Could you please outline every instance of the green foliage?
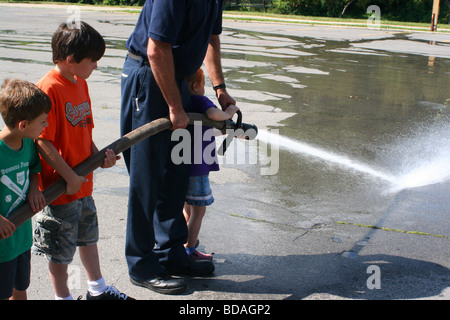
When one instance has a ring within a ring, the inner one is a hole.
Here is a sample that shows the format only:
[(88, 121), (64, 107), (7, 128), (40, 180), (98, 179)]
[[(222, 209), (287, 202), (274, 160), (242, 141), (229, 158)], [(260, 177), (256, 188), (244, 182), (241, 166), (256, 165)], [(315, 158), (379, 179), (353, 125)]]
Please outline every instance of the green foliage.
[(324, 0), (273, 0), (273, 12), (277, 13), (288, 14), (304, 15), (315, 16), (328, 16), (328, 11)]
[[(366, 11), (370, 5), (376, 5), (380, 7), (381, 15), (381, 20), (391, 20), (413, 22), (430, 22), (433, 4), (433, 0), (225, 0), (225, 10), (256, 11), (266, 11), (274, 13), (311, 16), (334, 17), (340, 17), (346, 7), (343, 17), (350, 18), (367, 18)], [(74, 3), (105, 5), (115, 5), (142, 6), (146, 0), (65, 0), (65, 2)], [(450, 0), (440, 0), (440, 10), (438, 23), (450, 23), (449, 11)]]
[[(360, 18), (365, 18), (367, 8), (371, 5), (378, 5), (380, 8), (382, 20), (392, 20), (414, 22), (430, 22), (433, 4), (433, 0), (338, 0), (273, 0), (271, 12), (275, 13), (317, 16), (339, 17), (346, 5), (350, 2), (350, 4), (347, 8), (344, 15), (345, 17)], [(448, 23), (449, 19), (449, 7), (446, 0), (440, 0), (440, 4), (439, 23)]]
[(63, 1), (69, 3), (89, 4), (98, 5), (114, 5), (135, 6), (142, 6), (145, 2), (145, 0), (57, 0), (55, 1), (47, 0), (45, 1), (54, 2), (59, 2)]

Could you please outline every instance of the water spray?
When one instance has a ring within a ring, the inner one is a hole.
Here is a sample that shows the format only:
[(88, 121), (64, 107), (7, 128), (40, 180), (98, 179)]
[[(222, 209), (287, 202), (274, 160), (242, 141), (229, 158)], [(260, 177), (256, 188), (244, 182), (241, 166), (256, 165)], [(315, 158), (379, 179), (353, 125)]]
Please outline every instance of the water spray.
[[(402, 165), (402, 170), (398, 170), (396, 175), (394, 175), (368, 165), (349, 158), (347, 156), (334, 153), (306, 143), (281, 136), (275, 136), (267, 131), (261, 130), (258, 135), (258, 139), (268, 143), (275, 143), (280, 147), (290, 152), (313, 158), (322, 160), (345, 169), (357, 172), (388, 182), (391, 186), (388, 192), (398, 192), (405, 189), (410, 189), (438, 183), (446, 181), (450, 179), (450, 150), (448, 146), (450, 142), (449, 128), (440, 128), (437, 131), (441, 133), (439, 143), (435, 142), (432, 146), (435, 152), (426, 152), (425, 144), (429, 144), (428, 138), (416, 147), (414, 157)], [(429, 157), (419, 153), (421, 151)], [(403, 157), (407, 152), (403, 152)], [(417, 139), (414, 140), (417, 145)]]

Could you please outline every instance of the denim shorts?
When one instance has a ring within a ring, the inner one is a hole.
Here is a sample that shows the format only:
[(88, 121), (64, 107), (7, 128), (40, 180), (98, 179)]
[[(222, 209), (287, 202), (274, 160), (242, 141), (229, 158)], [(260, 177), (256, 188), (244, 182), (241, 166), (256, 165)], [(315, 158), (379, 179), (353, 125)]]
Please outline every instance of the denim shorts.
[(28, 289), (30, 282), (30, 268), (31, 270), (30, 261), (31, 259), (30, 250), (28, 250), (21, 254), (14, 259), (6, 262), (0, 263), (0, 299), (7, 299), (13, 295), (13, 288), (20, 291), (24, 291)]
[(188, 188), (186, 196), (186, 200), (187, 204), (191, 205), (202, 206), (208, 206), (212, 204), (214, 200), (210, 186), (209, 175), (205, 175), (201, 176), (190, 176), (189, 181)]
[(41, 212), (36, 215), (34, 230), (34, 244), (32, 248), (33, 253), (46, 256), (52, 262), (60, 264), (71, 264), (77, 246), (89, 246), (97, 243), (98, 239), (98, 222), (96, 209), (93, 197), (89, 196), (61, 205), (48, 205)]

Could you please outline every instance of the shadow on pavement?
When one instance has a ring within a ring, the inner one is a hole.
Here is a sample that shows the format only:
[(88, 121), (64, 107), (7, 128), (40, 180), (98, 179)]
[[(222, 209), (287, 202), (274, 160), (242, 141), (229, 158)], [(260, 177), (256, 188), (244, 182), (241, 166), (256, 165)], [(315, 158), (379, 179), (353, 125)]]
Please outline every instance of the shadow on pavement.
[[(206, 279), (193, 279), (190, 282), (193, 291), (210, 290), (241, 294), (251, 294), (255, 296), (268, 294), (285, 296), (285, 299), (303, 299), (313, 294), (327, 294), (337, 296), (337, 299), (366, 299), (370, 300), (385, 299), (421, 299), (438, 295), (450, 285), (450, 269), (434, 263), (401, 257), (381, 254), (346, 258), (338, 254), (274, 256), (260, 256), (245, 254), (231, 254), (220, 258), (216, 265), (215, 278)], [(379, 267), (378, 273), (371, 271), (370, 265)], [(377, 284), (377, 275), (379, 288), (370, 289), (367, 287)]]

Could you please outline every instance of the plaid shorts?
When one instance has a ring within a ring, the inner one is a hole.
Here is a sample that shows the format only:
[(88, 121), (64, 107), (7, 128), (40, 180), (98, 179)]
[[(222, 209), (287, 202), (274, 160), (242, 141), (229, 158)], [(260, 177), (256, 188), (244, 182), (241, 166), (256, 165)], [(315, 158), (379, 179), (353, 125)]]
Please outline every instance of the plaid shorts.
[(208, 206), (212, 204), (214, 200), (210, 186), (209, 175), (204, 175), (202, 176), (190, 176), (188, 188), (186, 196), (186, 200), (187, 204), (191, 205), (202, 206)]
[(92, 197), (88, 196), (63, 205), (48, 205), (41, 212), (36, 215), (34, 230), (34, 244), (32, 248), (32, 252), (39, 255), (44, 255), (52, 262), (60, 264), (71, 264), (77, 246), (89, 246), (97, 243), (98, 239), (98, 224), (96, 208)]

